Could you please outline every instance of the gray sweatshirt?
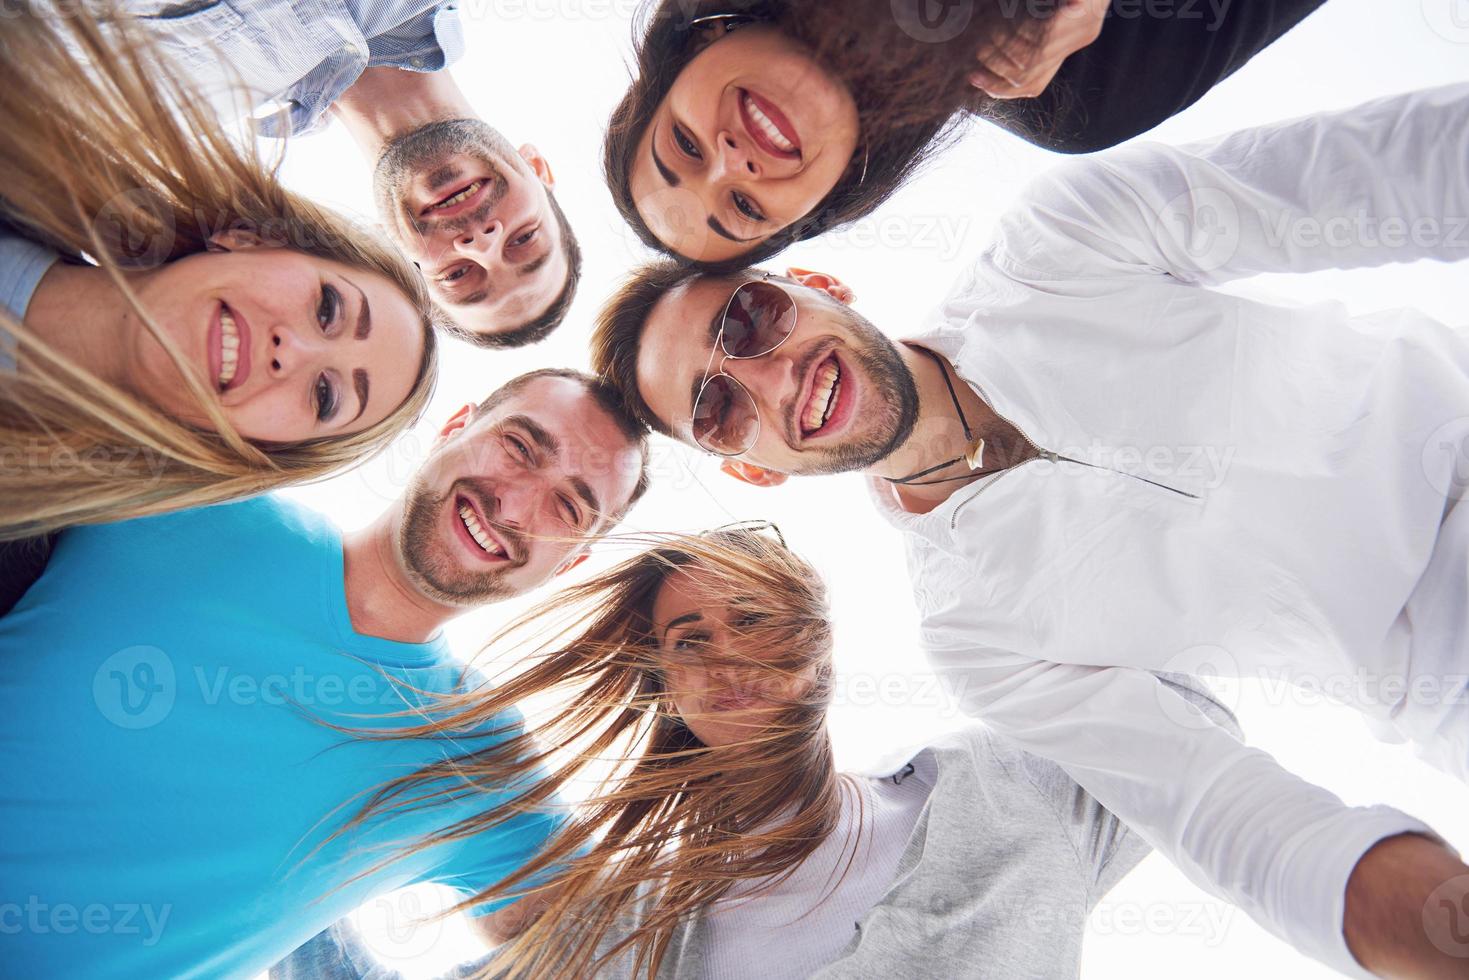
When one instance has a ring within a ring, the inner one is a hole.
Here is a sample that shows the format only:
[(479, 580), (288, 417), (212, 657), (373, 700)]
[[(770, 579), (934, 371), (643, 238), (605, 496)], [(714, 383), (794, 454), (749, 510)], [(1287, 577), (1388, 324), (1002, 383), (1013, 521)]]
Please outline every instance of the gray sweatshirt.
[[(1007, 740), (978, 727), (949, 735), (919, 752), (914, 764), (935, 774), (932, 790), (901, 857), (891, 888), (861, 920), (840, 956), (813, 975), (821, 980), (980, 980), (1043, 980), (1078, 976), (1086, 920), (1095, 903), (1149, 852), (1148, 845), (1080, 788), (1057, 766), (1023, 751)], [(394, 974), (352, 967), (364, 962), (357, 940), (340, 926), (309, 943), (270, 974), (274, 980), (310, 977), (333, 980), (389, 980)], [(658, 973), (658, 980), (744, 980), (709, 975), (704, 968), (708, 928), (702, 914), (679, 926)], [(1239, 727), (1230, 713), (1192, 686), (1177, 683), (1166, 681), (1237, 737)], [(599, 977), (630, 977), (629, 959), (603, 969)], [(336, 973), (324, 967), (333, 959), (341, 965)]]

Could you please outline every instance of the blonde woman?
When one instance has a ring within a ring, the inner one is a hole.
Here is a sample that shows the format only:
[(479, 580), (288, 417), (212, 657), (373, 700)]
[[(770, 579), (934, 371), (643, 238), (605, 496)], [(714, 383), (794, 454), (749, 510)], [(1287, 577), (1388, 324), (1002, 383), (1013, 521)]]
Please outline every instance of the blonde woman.
[(234, 143), (137, 30), (118, 20), (101, 25), (77, 7), (62, 18), (25, 5), (0, 31), (0, 167), (6, 175), (0, 210), (0, 541), (14, 541), (72, 525), (136, 517), (227, 500), (331, 474), (380, 449), (416, 417), (427, 401), (436, 369), (431, 304), (420, 276), (393, 248), (345, 219), (284, 189), (268, 165)]
[[(1096, 902), (1148, 852), (1148, 846), (1055, 766), (975, 727), (895, 758), (896, 764), (872, 775), (838, 774), (824, 722), (831, 689), (831, 625), (822, 581), (769, 527), (756, 524), (666, 543), (565, 594), (520, 625), (542, 626), (562, 612), (572, 613), (526, 672), (504, 686), (460, 698), (438, 724), (443, 731), (477, 724), (513, 699), (555, 688), (568, 693), (564, 706), (531, 728), (543, 743), (571, 746), (572, 758), (555, 780), (595, 775), (602, 759), (622, 757), (628, 761), (592, 793), (551, 847), (521, 877), (570, 861), (556, 888), (523, 900), (520, 937), (481, 966), (497, 974), (553, 977), (763, 978), (914, 976), (1066, 976), (1077, 974), (1085, 919)], [(389, 980), (349, 927), (342, 922), (275, 968), (272, 980)], [(484, 781), (509, 759), (498, 749), (403, 778), (377, 804), (414, 799), (451, 773)], [(1171, 680), (1164, 680), (1226, 729), (1236, 727), (1227, 710)]]

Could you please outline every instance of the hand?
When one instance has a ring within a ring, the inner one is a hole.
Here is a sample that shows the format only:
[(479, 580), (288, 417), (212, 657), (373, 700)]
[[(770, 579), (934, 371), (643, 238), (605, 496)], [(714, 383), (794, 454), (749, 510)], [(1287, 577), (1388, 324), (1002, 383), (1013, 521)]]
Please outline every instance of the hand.
[(976, 55), (980, 65), (969, 76), (970, 83), (995, 99), (1029, 98), (1039, 96), (1050, 83), (1067, 57), (1090, 44), (1099, 36), (1111, 0), (1060, 0), (1059, 7), (1047, 24), (1045, 36), (1039, 46), (1032, 47), (1022, 37), (1011, 37), (1001, 43), (986, 43)]
[(1469, 911), (1469, 868), (1445, 845), (1426, 837), (1406, 833), (1379, 841), (1362, 856), (1348, 880), (1343, 930), (1349, 949), (1362, 966), (1375, 975), (1400, 980), (1461, 980), (1469, 971), (1469, 939), (1462, 916)]

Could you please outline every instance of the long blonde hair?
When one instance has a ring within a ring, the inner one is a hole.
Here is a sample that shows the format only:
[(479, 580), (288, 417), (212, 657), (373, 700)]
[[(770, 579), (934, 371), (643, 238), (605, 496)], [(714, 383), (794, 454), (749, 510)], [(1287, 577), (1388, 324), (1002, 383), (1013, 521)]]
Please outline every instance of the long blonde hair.
[[(518, 788), (511, 800), (455, 822), (408, 847), (407, 853), (479, 834), (516, 814), (544, 809), (560, 787), (591, 779), (595, 787), (533, 861), (456, 908), (463, 909), (496, 898), (536, 894), (545, 906), (527, 928), (502, 948), (490, 967), (496, 976), (546, 978), (581, 977), (616, 962), (653, 978), (680, 921), (720, 898), (741, 880), (767, 887), (795, 870), (837, 826), (841, 789), (824, 720), (831, 695), (831, 629), (824, 585), (814, 571), (773, 535), (747, 525), (691, 536), (653, 537), (654, 547), (585, 582), (571, 586), (511, 624), (485, 648), (498, 661), (514, 661), (516, 673), (462, 694), (439, 698), (428, 723), (400, 729), (360, 731), (364, 737), (394, 739), (438, 738), (480, 731), (527, 698), (556, 694), (556, 707), (527, 723), (523, 734), (393, 779), (375, 790), (337, 834), (389, 812), (463, 801), (467, 787)], [(662, 584), (676, 570), (695, 565), (711, 600), (740, 607), (739, 649), (761, 649), (760, 669), (816, 677), (748, 737), (728, 746), (705, 747), (676, 713), (662, 674), (651, 609)]]
[[(360, 226), (285, 189), (254, 146), (232, 140), (207, 102), (158, 52), (144, 29), (120, 17), (100, 22), (83, 2), (49, 10), (23, 0), (0, 32), (0, 169), (5, 175), (0, 220), (17, 232), (74, 259), (87, 255), (112, 276), (147, 329), (172, 359), (184, 384), (205, 410), (216, 431), (203, 431), (172, 418), (58, 353), (11, 316), (0, 321), (27, 356), (26, 370), (0, 376), (0, 542), (70, 525), (122, 519), (230, 500), (280, 486), (322, 478), (379, 451), (420, 415), (430, 397), (437, 366), (433, 306), (422, 277), (391, 245)], [(242, 228), (299, 251), (387, 277), (413, 304), (422, 319), (424, 348), (411, 394), (386, 420), (353, 435), (285, 444), (246, 441), (226, 420), (216, 397), (188, 367), (179, 349), (139, 304), (123, 274), (207, 250), (211, 233)]]

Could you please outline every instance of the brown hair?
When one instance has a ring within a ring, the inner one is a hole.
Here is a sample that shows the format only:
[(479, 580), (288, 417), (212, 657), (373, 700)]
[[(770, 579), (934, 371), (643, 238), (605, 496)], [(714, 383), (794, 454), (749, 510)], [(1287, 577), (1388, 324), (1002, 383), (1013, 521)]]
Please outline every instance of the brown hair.
[(967, 81), (981, 43), (1016, 38), (1027, 44), (1040, 43), (1058, 3), (1054, 0), (1009, 3), (1004, 0), (964, 0), (969, 16), (964, 28), (948, 39), (925, 39), (919, 15), (919, 0), (645, 0), (634, 23), (634, 80), (610, 118), (603, 149), (603, 172), (617, 209), (638, 237), (653, 250), (670, 253), (641, 217), (629, 183), (637, 147), (655, 111), (684, 68), (699, 51), (697, 18), (724, 14), (773, 24), (807, 47), (851, 92), (858, 110), (859, 143), (847, 168), (827, 196), (802, 219), (781, 230), (736, 259), (704, 267), (723, 270), (762, 261), (790, 245), (871, 213), (956, 134), (958, 123), (972, 113), (995, 116), (1005, 110)]
[[(652, 537), (654, 547), (582, 584), (572, 586), (512, 624), (487, 646), (500, 660), (530, 644), (534, 649), (515, 675), (442, 700), (428, 724), (365, 735), (410, 740), (483, 730), (528, 697), (556, 692), (558, 705), (520, 735), (389, 781), (373, 793), (339, 834), (379, 814), (461, 799), (466, 786), (519, 787), (514, 800), (463, 819), (410, 846), (408, 854), (447, 840), (469, 838), (519, 813), (550, 808), (557, 789), (572, 780), (596, 778), (596, 787), (531, 863), (455, 908), (536, 892), (545, 909), (496, 958), (491, 968), (518, 977), (584, 976), (615, 961), (633, 963), (627, 975), (654, 976), (679, 921), (721, 897), (737, 882), (766, 879), (772, 884), (794, 870), (837, 827), (841, 787), (824, 721), (831, 694), (831, 630), (824, 585), (814, 571), (773, 535), (745, 525), (691, 536)], [(740, 647), (762, 651), (762, 669), (795, 673), (816, 665), (816, 682), (746, 740), (716, 749), (703, 745), (675, 712), (663, 680), (651, 613), (659, 588), (674, 571), (691, 566), (710, 576), (710, 600), (741, 605)]]
[[(666, 259), (658, 259), (635, 268), (598, 313), (590, 342), (592, 369), (616, 392), (626, 413), (660, 434), (672, 436), (669, 426), (655, 414), (640, 393), (637, 375), (638, 359), (642, 335), (654, 306), (670, 291), (692, 280), (705, 277), (720, 278), (722, 274), (702, 271), (699, 267)], [(749, 269), (725, 275), (732, 289), (738, 282), (756, 277), (760, 270)]]
[[(215, 428), (212, 432), (184, 424), (60, 355), (14, 317), (0, 317), (0, 333), (10, 333), (26, 356), (26, 371), (7, 372), (0, 387), (0, 446), (8, 460), (0, 469), (0, 540), (29, 536), (74, 524), (116, 520), (215, 503), (330, 475), (382, 449), (421, 413), (431, 393), (437, 365), (433, 305), (420, 275), (391, 245), (354, 223), (285, 189), (254, 148), (233, 143), (201, 95), (179, 77), (142, 29), (111, 13), (104, 25), (84, 3), (59, 12), (22, 1), (0, 34), (0, 168), (6, 174), (0, 216), (12, 229), (76, 260), (86, 254), (110, 274), (148, 331), (177, 365), (181, 383), (198, 401)], [(124, 274), (206, 251), (212, 234), (228, 229), (248, 231), (295, 250), (384, 276), (415, 306), (422, 320), (423, 349), (411, 395), (385, 420), (357, 434), (286, 444), (246, 441), (227, 421), (214, 395), (128, 287)]]

